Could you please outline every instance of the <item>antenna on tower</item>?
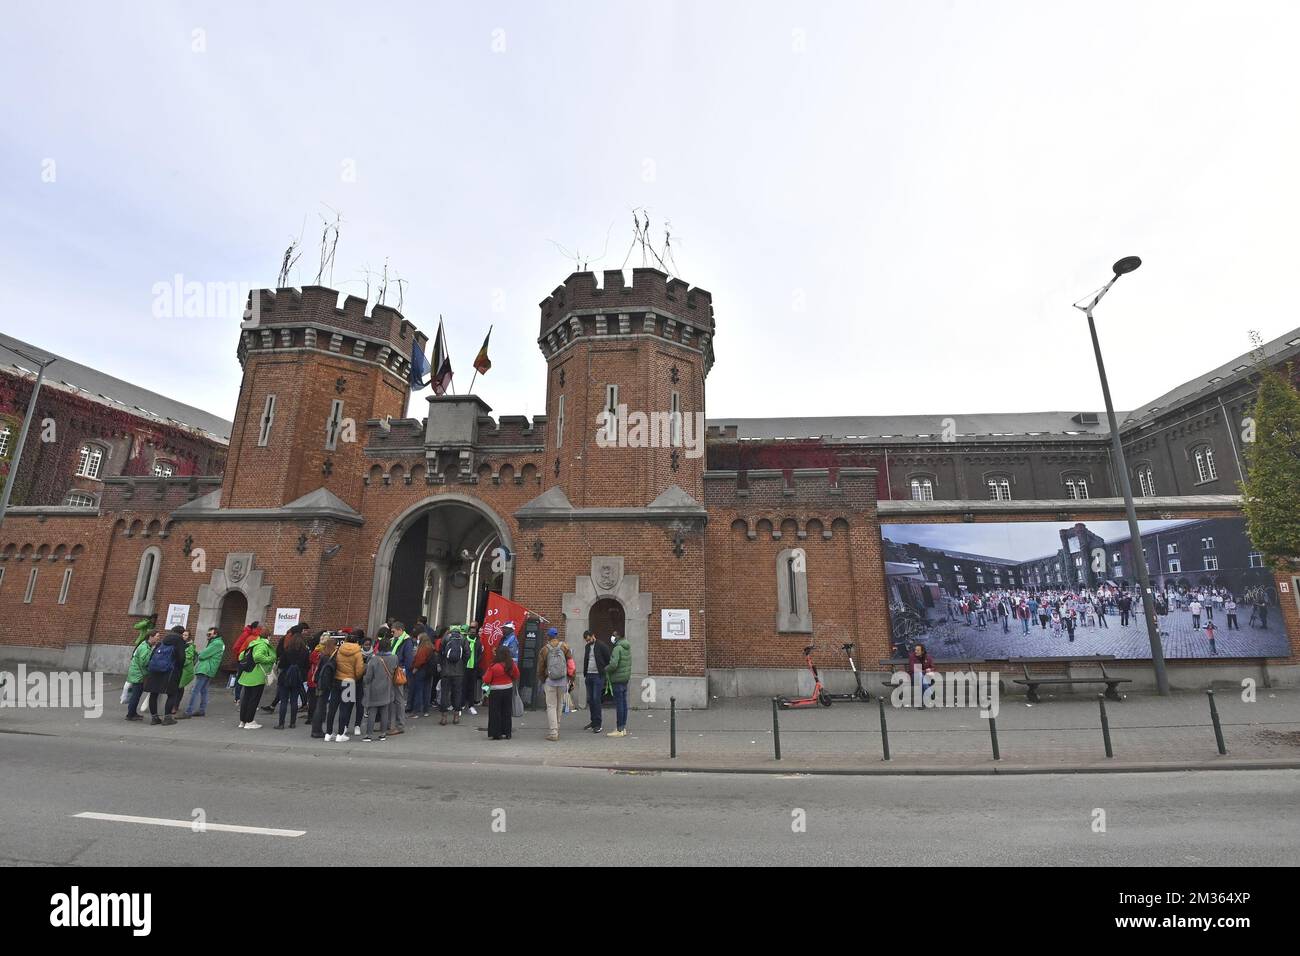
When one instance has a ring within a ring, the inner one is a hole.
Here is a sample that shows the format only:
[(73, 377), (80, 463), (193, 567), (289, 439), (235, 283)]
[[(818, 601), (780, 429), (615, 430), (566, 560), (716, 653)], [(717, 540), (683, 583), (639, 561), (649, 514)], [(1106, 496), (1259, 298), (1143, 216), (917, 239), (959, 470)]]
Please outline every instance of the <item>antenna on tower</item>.
[(603, 261), (607, 255), (609, 242), (614, 222), (610, 221), (601, 255), (593, 259), (587, 255), (583, 255), (580, 249), (575, 247), (572, 252), (553, 239), (549, 240), (566, 259), (574, 263), (574, 271), (581, 272), (589, 271), (590, 265)]
[(333, 285), (333, 270), (341, 222), (341, 215), (330, 207), (325, 207), (336, 215), (333, 221), (328, 220), (325, 216), (321, 215), (323, 227), (320, 243), (320, 259), (318, 271), (315, 281), (315, 285), (320, 285), (327, 272), (329, 285)]
[[(301, 228), (298, 238), (292, 239), (283, 256), (277, 280), (277, 289), (286, 287), (290, 271), (295, 267), (301, 256), (300, 248), (302, 236)], [(302, 228), (305, 229), (305, 215)]]
[(377, 304), (384, 304), (387, 292), (389, 267), (387, 256), (385, 259), (378, 292)]

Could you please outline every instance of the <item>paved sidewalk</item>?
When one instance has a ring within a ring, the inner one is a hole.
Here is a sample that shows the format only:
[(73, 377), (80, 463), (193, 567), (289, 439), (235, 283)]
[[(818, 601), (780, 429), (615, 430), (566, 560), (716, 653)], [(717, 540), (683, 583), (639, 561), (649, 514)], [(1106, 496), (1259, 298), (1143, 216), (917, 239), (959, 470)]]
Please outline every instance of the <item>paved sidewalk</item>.
[[(259, 715), (265, 727), (251, 732), (238, 729), (231, 691), (213, 690), (208, 717), (181, 721), (172, 728), (124, 721), (120, 677), (105, 680), (105, 712), (100, 718), (86, 718), (80, 710), (0, 708), (0, 733), (76, 735), (162, 747), (181, 746), (314, 754), (322, 759), (347, 759), (353, 753), (432, 762), (527, 764), (657, 770), (720, 770), (758, 772), (893, 773), (993, 773), (1261, 767), (1300, 767), (1300, 690), (1258, 690), (1256, 703), (1244, 703), (1236, 689), (1216, 692), (1228, 754), (1218, 755), (1205, 693), (1181, 693), (1167, 699), (1138, 693), (1107, 705), (1115, 758), (1105, 758), (1096, 698), (1045, 694), (1041, 704), (1028, 705), (1019, 693), (1003, 694), (997, 723), (1002, 760), (992, 760), (989, 725), (974, 709), (918, 710), (885, 707), (892, 760), (883, 761), (878, 704), (836, 703), (833, 707), (780, 712), (781, 761), (774, 760), (771, 704), (766, 699), (714, 700), (709, 710), (678, 713), (677, 759), (670, 759), (669, 714), (665, 711), (632, 711), (626, 739), (582, 732), (586, 711), (565, 717), (560, 742), (545, 742), (546, 720), (542, 711), (530, 711), (516, 723), (513, 740), (493, 742), (485, 737), (486, 707), (475, 718), (466, 712), (460, 725), (439, 726), (436, 718), (408, 720), (406, 734), (368, 744), (356, 736), (342, 744), (315, 740), (301, 717), (297, 729), (276, 731), (272, 715)], [(606, 709), (606, 729), (613, 728), (612, 709)]]

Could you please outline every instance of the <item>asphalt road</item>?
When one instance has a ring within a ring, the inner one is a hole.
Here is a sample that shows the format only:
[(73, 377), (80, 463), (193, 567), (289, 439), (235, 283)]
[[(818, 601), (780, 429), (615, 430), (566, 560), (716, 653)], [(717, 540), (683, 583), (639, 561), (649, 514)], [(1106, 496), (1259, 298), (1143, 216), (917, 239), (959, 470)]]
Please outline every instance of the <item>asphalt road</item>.
[[(0, 732), (0, 864), (245, 866), (262, 864), (359, 865), (511, 864), (808, 865), (1295, 865), (1300, 862), (1300, 771), (1242, 771), (1007, 777), (786, 777), (712, 774), (633, 774), (581, 769), (430, 762), (339, 753), (338, 758), (287, 753), (247, 752)], [(208, 823), (306, 831), (295, 837), (77, 818), (85, 812), (191, 821), (199, 809)], [(1106, 833), (1094, 832), (1094, 810), (1105, 810)], [(797, 810), (805, 811), (806, 831), (796, 832)]]

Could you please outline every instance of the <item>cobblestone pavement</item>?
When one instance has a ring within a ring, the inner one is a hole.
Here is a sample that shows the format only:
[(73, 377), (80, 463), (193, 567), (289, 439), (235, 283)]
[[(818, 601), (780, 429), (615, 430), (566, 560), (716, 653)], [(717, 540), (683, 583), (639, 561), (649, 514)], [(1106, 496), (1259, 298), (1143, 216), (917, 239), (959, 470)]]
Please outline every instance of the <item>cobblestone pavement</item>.
[[(1020, 621), (1009, 621), (1006, 634), (999, 621), (982, 627), (959, 620), (934, 622), (928, 635), (921, 638), (936, 659), (1005, 659), (1011, 657), (1034, 657), (1105, 654), (1121, 658), (1142, 658), (1150, 655), (1146, 626), (1141, 613), (1126, 626), (1121, 626), (1119, 614), (1107, 615), (1106, 626), (1076, 626), (1074, 642), (1069, 642), (1067, 630), (1054, 631), (1050, 622), (1045, 630), (1034, 620), (1026, 634)], [(1286, 657), (1290, 646), (1277, 608), (1270, 615), (1268, 629), (1249, 624), (1249, 611), (1239, 616), (1240, 628), (1228, 631), (1224, 614), (1215, 614), (1216, 646), (1213, 654), (1205, 630), (1206, 618), (1202, 616), (1199, 628), (1194, 628), (1190, 611), (1173, 609), (1166, 615), (1157, 617), (1166, 659), (1222, 657)]]

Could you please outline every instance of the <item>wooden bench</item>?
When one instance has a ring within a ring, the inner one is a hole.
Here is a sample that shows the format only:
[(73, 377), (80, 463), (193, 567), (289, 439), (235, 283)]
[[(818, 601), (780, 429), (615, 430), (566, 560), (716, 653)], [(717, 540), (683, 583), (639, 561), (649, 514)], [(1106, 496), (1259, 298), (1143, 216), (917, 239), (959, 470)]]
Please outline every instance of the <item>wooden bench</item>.
[[(1007, 659), (981, 659), (955, 659), (935, 660), (933, 669), (942, 672), (952, 669), (959, 670), (965, 670), (974, 669), (987, 670), (1010, 663)], [(888, 667), (891, 675), (899, 671), (906, 672), (908, 662), (904, 659), (882, 659), (877, 662), (882, 667)], [(881, 682), (883, 686), (892, 688), (896, 686), (889, 678)], [(999, 679), (999, 687), (1002, 688), (1003, 682)]]
[[(1027, 700), (1034, 703), (1041, 702), (1037, 691), (1041, 685), (1106, 684), (1105, 697), (1115, 701), (1121, 700), (1118, 691), (1118, 686), (1123, 683), (1131, 683), (1132, 679), (1111, 677), (1106, 671), (1105, 664), (1107, 660), (1115, 660), (1114, 655), (1096, 655), (1091, 657), (1077, 658), (1047, 657), (1010, 659), (1008, 663), (1021, 665), (1024, 678), (1012, 682), (1026, 686)], [(1096, 664), (1100, 669), (1101, 673), (1100, 677), (1066, 677), (1032, 676), (1029, 669), (1029, 664), (1048, 664), (1046, 663), (1068, 666), (1080, 664)]]

